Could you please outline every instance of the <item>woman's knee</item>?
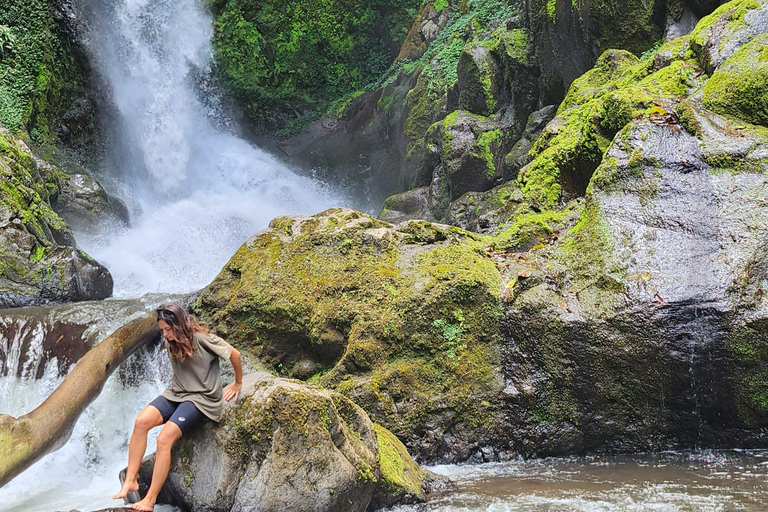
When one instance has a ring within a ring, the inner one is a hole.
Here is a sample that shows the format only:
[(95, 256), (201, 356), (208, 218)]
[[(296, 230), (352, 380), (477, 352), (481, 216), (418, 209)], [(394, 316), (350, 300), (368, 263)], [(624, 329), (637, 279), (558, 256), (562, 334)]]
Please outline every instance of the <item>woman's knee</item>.
[(134, 423), (134, 430), (143, 431), (148, 431), (153, 428), (162, 424), (162, 416), (155, 410), (151, 410), (147, 408), (139, 414)]
[(157, 447), (158, 451), (163, 450), (170, 450), (173, 445), (181, 436), (181, 432), (178, 426), (169, 421), (165, 425), (158, 435), (157, 442)]

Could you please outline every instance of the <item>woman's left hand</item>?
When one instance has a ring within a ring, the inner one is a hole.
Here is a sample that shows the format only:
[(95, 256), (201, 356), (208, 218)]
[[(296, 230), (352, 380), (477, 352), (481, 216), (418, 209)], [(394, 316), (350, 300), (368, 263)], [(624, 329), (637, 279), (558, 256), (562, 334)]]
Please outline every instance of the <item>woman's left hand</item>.
[(234, 398), (236, 401), (239, 396), (240, 392), (242, 388), (242, 383), (233, 382), (232, 384), (228, 385), (225, 389), (223, 397), (225, 401), (229, 401)]

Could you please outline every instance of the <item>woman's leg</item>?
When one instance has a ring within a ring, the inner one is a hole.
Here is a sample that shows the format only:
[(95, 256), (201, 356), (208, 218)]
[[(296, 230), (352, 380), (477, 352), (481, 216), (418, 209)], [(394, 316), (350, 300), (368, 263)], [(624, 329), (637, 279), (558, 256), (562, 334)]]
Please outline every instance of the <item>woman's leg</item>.
[(171, 449), (174, 443), (182, 436), (182, 432), (178, 425), (172, 421), (166, 422), (158, 436), (156, 456), (151, 484), (146, 496), (140, 501), (131, 505), (131, 509), (150, 512), (152, 511), (158, 495), (167, 477), (169, 471), (171, 460)]
[(120, 490), (112, 499), (117, 499), (126, 497), (129, 492), (138, 491), (139, 487), (137, 480), (137, 476), (146, 447), (148, 431), (157, 426), (163, 424), (163, 417), (159, 410), (153, 405), (147, 405), (135, 420), (133, 431), (130, 439), (128, 464), (126, 473), (126, 477)]

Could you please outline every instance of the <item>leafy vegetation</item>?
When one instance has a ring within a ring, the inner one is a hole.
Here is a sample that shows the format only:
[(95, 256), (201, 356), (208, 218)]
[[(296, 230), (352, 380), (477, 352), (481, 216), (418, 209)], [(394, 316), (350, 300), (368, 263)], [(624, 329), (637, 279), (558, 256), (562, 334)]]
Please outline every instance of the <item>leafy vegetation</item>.
[(264, 122), (266, 110), (272, 107), (290, 105), (300, 110), (327, 105), (331, 101), (374, 82), (388, 69), (420, 4), (420, 0), (397, 0), (389, 2), (383, 0), (344, 2), (339, 0), (301, 1), (217, 0), (211, 4), (216, 16), (214, 44), (223, 81), (242, 103), (248, 116), (256, 122)]
[(74, 58), (70, 42), (60, 35), (58, 26), (52, 14), (50, 0), (0, 0), (0, 124), (15, 132), (26, 130), (35, 140), (48, 141), (51, 137), (51, 129), (60, 111), (68, 106), (81, 88), (84, 81)]

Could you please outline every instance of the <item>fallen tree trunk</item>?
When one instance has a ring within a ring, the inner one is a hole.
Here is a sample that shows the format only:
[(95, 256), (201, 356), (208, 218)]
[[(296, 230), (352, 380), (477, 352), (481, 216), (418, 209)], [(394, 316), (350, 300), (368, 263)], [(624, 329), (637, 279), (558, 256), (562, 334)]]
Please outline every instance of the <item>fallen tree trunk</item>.
[(68, 440), (79, 417), (85, 409), (99, 394), (108, 377), (123, 361), (142, 345), (159, 337), (155, 314), (150, 314), (133, 321), (117, 330), (85, 354), (64, 380), (40, 406), (17, 419), (9, 415), (0, 415), (0, 488), (45, 455), (62, 447)]

